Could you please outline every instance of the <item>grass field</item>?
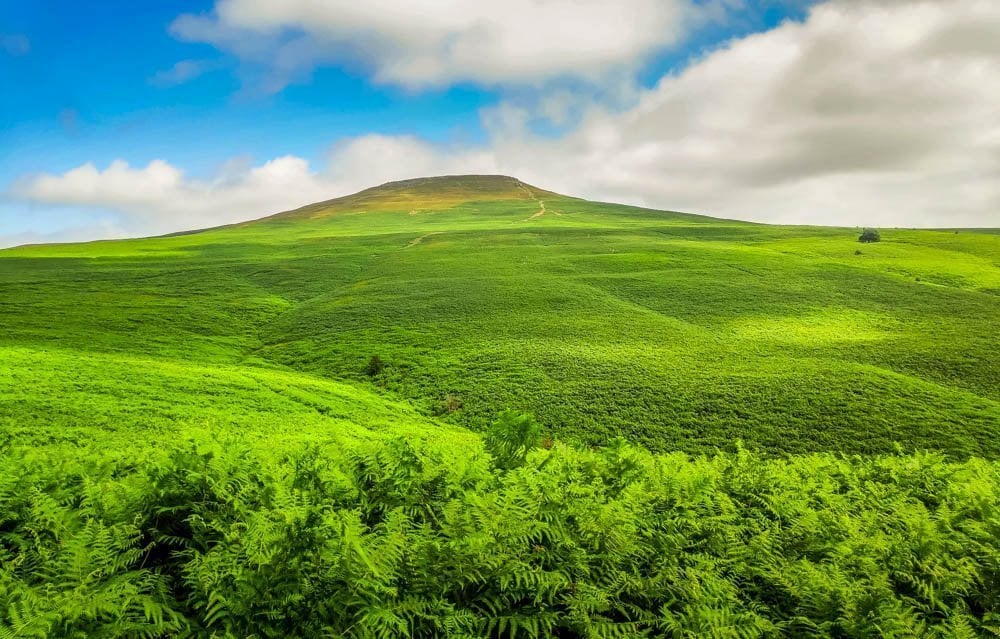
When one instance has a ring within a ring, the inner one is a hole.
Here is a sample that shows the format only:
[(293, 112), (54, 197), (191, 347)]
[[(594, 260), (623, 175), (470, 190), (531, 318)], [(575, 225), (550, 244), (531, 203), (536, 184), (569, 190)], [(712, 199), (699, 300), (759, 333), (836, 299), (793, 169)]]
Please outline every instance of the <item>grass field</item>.
[[(275, 429), (287, 414), (312, 427), (339, 429), (336, 417), (341, 401), (372, 405), (368, 422), (402, 409), (421, 429), (465, 426), (480, 431), (505, 409), (527, 410), (561, 439), (598, 445), (620, 435), (654, 450), (691, 452), (732, 449), (736, 440), (768, 454), (820, 451), (867, 453), (917, 448), (1000, 457), (1000, 236), (976, 232), (884, 229), (880, 244), (859, 245), (855, 229), (766, 226), (561, 197), (503, 177), (463, 177), (400, 182), (251, 223), (164, 238), (23, 247), (0, 252), (0, 418), (10, 432), (62, 437), (76, 429), (113, 424), (115, 429), (169, 430), (174, 424)], [(375, 353), (387, 366), (372, 379), (363, 370)]]
[(248, 637), (452, 638), (961, 638), (1000, 636), (1000, 234), (882, 229), (882, 242), (862, 245), (855, 229), (767, 226), (578, 200), (501, 177), (450, 177), (395, 183), (254, 222), (160, 238), (15, 248), (0, 254), (0, 639), (66, 637), (234, 639)]

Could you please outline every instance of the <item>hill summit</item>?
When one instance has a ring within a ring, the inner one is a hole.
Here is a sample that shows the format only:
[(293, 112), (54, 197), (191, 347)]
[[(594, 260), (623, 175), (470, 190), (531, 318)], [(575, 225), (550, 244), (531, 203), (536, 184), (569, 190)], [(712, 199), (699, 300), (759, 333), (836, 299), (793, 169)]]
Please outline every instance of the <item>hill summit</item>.
[(472, 201), (501, 201), (534, 200), (556, 194), (528, 184), (514, 177), (502, 175), (447, 175), (392, 181), (349, 195), (308, 205), (301, 208), (271, 216), (273, 218), (318, 218), (348, 210), (395, 210), (444, 208)]

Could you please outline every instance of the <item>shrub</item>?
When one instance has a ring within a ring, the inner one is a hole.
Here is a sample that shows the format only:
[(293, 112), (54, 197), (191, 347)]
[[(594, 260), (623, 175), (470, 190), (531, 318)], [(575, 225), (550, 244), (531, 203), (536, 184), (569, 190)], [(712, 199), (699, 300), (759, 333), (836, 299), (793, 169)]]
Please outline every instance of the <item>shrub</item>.
[(365, 368), (365, 374), (370, 377), (374, 377), (382, 373), (385, 368), (385, 364), (378, 354), (372, 356)]
[(440, 416), (453, 413), (461, 409), (463, 405), (463, 400), (458, 394), (449, 393), (439, 404), (434, 411), (435, 415)]
[(880, 241), (880, 234), (878, 230), (874, 228), (865, 228), (859, 238), (859, 242), (866, 243), (874, 243)]

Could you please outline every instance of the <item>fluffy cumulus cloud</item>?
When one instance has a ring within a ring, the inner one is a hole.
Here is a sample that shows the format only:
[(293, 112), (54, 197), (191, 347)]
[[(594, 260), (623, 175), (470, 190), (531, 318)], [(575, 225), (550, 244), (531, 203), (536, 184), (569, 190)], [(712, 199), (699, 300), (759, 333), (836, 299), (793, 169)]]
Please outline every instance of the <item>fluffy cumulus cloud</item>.
[(187, 178), (182, 170), (162, 160), (156, 160), (143, 167), (132, 167), (122, 161), (116, 161), (102, 170), (88, 163), (59, 175), (41, 175), (23, 179), (12, 188), (14, 197), (34, 202), (109, 210), (120, 214), (125, 229), (135, 233), (154, 233), (230, 223), (260, 216), (270, 212), (328, 197), (329, 191), (302, 158), (281, 157), (256, 167), (243, 166), (243, 162), (233, 162), (224, 167), (211, 179)]
[[(503, 103), (489, 113), (490, 142), (478, 148), (443, 147), (407, 137), (366, 136), (336, 143), (323, 166), (311, 167), (300, 158), (281, 158), (257, 167), (234, 165), (211, 180), (194, 180), (163, 161), (136, 169), (119, 162), (101, 171), (89, 164), (64, 174), (34, 177), (18, 185), (19, 197), (35, 201), (112, 208), (150, 228), (173, 230), (245, 219), (354, 191), (386, 180), (433, 174), (488, 172), (512, 174), (537, 185), (575, 195), (759, 221), (852, 225), (1000, 227), (1000, 48), (1000, 4), (990, 0), (834, 0), (814, 8), (803, 23), (794, 22), (732, 42), (636, 95), (629, 107), (608, 108), (569, 93), (550, 94), (528, 106)], [(573, 113), (574, 126), (556, 137), (535, 135), (525, 122), (536, 116), (560, 120)], [(435, 59), (440, 69), (453, 63), (447, 55)], [(288, 3), (301, 9), (314, 3)]]
[[(70, 206), (116, 213), (118, 221), (113, 230), (108, 224), (69, 230), (67, 235), (51, 236), (51, 240), (162, 233), (227, 224), (255, 218), (360, 190), (378, 183), (421, 175), (469, 172), (491, 173), (498, 170), (493, 153), (483, 150), (463, 150), (434, 146), (415, 138), (368, 135), (333, 145), (325, 166), (315, 171), (304, 158), (283, 156), (256, 167), (239, 157), (225, 164), (208, 180), (186, 176), (181, 169), (159, 159), (143, 167), (133, 167), (119, 160), (102, 169), (89, 163), (60, 174), (47, 174), (28, 177), (13, 185), (12, 198), (40, 205)], [(3, 237), (4, 245), (40, 240), (36, 234)]]
[(372, 70), (376, 81), (414, 87), (439, 86), (465, 81), (495, 84), (539, 82), (559, 76), (593, 79), (632, 68), (652, 53), (675, 43), (697, 22), (707, 19), (725, 0), (703, 3), (686, 0), (513, 0), (497, 3), (460, 0), (364, 0), (219, 0), (210, 15), (183, 15), (172, 24), (173, 34), (185, 40), (207, 42), (234, 53), (247, 61), (265, 64), (269, 69), (266, 89), (276, 90), (322, 61), (352, 61)]
[[(547, 157), (563, 165), (557, 175), (540, 166), (539, 174), (555, 185), (618, 200), (766, 221), (922, 226), (935, 225), (1000, 226), (1000, 47), (1000, 4), (989, 0), (953, 0), (949, 2), (846, 1), (816, 6), (805, 23), (792, 23), (736, 41), (675, 75), (667, 76), (624, 112), (591, 111), (579, 129), (550, 148)], [(530, 141), (535, 153), (547, 143)]]

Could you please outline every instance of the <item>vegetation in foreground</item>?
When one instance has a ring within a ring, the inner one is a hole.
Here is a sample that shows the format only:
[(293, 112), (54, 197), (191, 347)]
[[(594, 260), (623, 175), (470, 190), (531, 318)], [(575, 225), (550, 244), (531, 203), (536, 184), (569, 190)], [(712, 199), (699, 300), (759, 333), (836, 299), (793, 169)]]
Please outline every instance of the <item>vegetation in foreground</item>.
[(1000, 464), (977, 459), (950, 463), (935, 453), (847, 458), (825, 453), (766, 460), (744, 451), (713, 456), (653, 455), (619, 440), (600, 450), (580, 450), (542, 440), (532, 420), (507, 414), (479, 444), (392, 438), (338, 445), (250, 446), (235, 439), (119, 449), (7, 447), (0, 467), (0, 637), (554, 637), (986, 637), (1000, 633)]

